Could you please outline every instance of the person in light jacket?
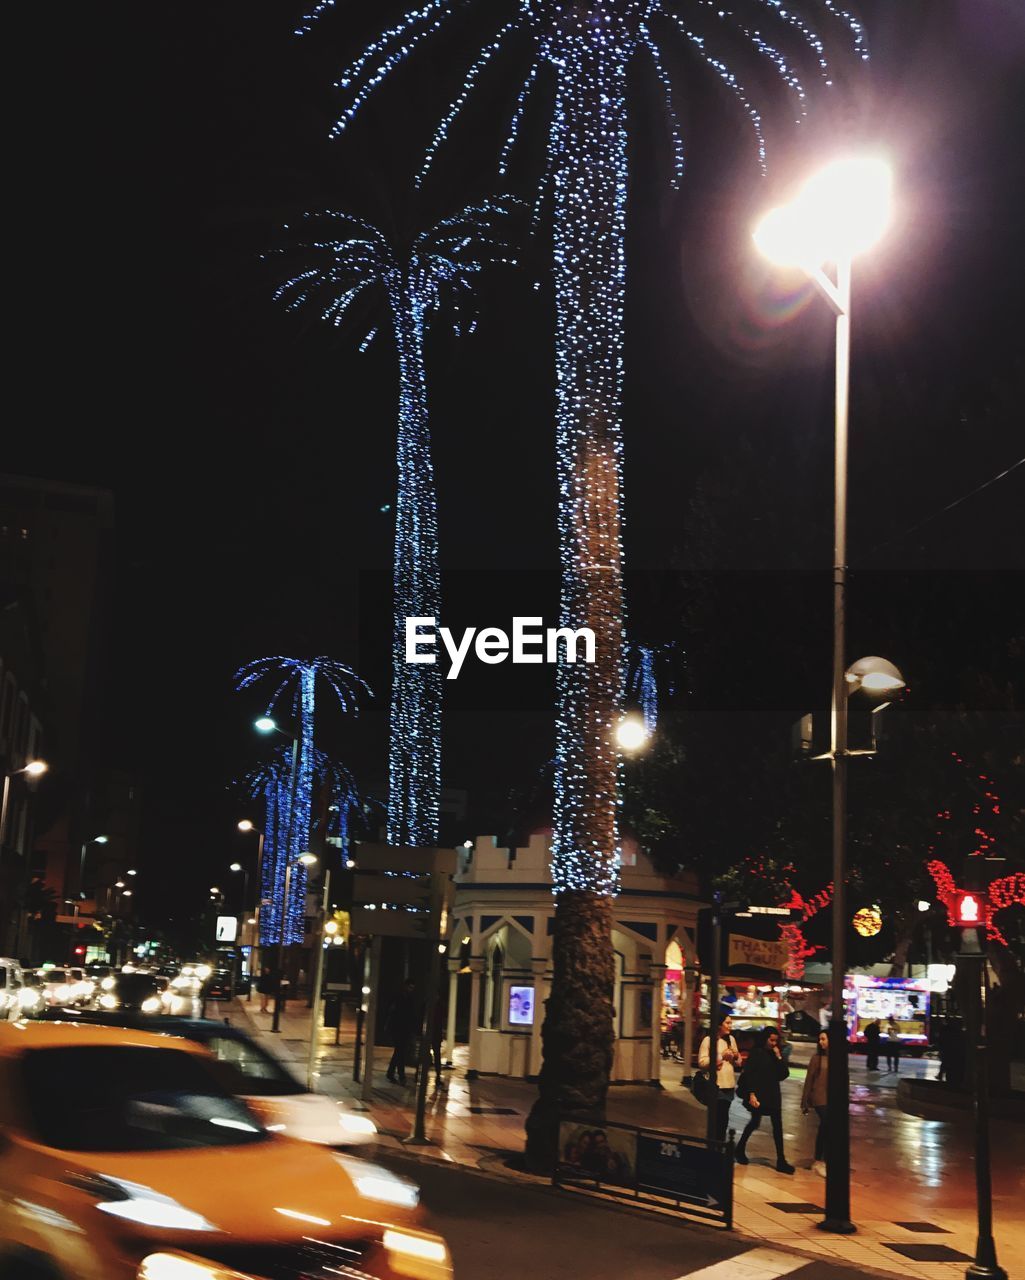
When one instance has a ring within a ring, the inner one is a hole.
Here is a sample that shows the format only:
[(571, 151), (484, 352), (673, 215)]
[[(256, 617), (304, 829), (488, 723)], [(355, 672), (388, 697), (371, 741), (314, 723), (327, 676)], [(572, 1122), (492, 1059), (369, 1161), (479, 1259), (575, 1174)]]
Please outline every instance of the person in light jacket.
[(826, 1173), (824, 1160), (827, 1129), (828, 1065), (828, 1034), (820, 1031), (817, 1049), (809, 1063), (802, 1093), (801, 1104), (802, 1113), (806, 1114), (813, 1108), (820, 1120), (815, 1140), (813, 1170), (822, 1176)]
[[(736, 1041), (732, 1035), (732, 1016), (726, 1015), (720, 1019), (716, 1039), (716, 1059), (715, 1082), (717, 1093), (716, 1135), (719, 1141), (725, 1141), (729, 1120), (730, 1106), (735, 1094), (740, 1055)], [(710, 1070), (712, 1062), (710, 1037), (705, 1036), (699, 1045), (698, 1064), (701, 1069)]]

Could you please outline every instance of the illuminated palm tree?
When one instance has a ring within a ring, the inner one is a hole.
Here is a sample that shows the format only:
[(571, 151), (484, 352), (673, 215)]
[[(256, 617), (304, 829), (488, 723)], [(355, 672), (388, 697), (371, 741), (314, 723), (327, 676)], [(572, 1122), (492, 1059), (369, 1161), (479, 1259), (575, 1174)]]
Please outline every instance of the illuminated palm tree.
[[(398, 478), (394, 543), (392, 685), (390, 709), (388, 843), (428, 847), (437, 843), (441, 777), (441, 673), (439, 665), (405, 662), (404, 636), (407, 617), (439, 617), (440, 605), (436, 495), (430, 436), (424, 342), (431, 316), (447, 305), (456, 334), (475, 323), (473, 307), (477, 277), (489, 265), (512, 262), (504, 226), (515, 203), (493, 201), (470, 206), (415, 237), (409, 246), (397, 249), (380, 230), (359, 218), (335, 212), (307, 216), (308, 235), (296, 247), (304, 268), (281, 285), (274, 295), (292, 307), (318, 305), (322, 319), (339, 326), (362, 294), (375, 293), (385, 302), (396, 345), (399, 369), (397, 453)], [(371, 328), (363, 347), (377, 330)]]
[[(274, 656), (251, 661), (236, 672), (235, 687), (240, 691), (271, 678), (279, 680), (267, 704), (268, 717), (285, 700), (298, 731), (291, 765), (266, 794), (273, 797), (275, 817), (273, 821), (275, 857), (270, 860), (272, 868), (280, 868), (280, 887), (276, 878), (272, 882), (270, 917), (279, 925), (283, 911), (286, 925), (284, 938), (273, 937), (286, 945), (303, 942), (307, 867), (297, 860), (309, 847), (313, 787), (318, 756), (314, 743), (315, 708), (318, 681), (328, 687), (344, 711), (355, 710), (359, 692), (372, 696), (369, 688), (349, 667), (325, 656), (306, 659)], [(285, 866), (293, 864), (288, 903), (283, 900)]]
[[(663, 51), (687, 50), (733, 93), (751, 123), (758, 164), (765, 163), (761, 114), (730, 64), (737, 45), (765, 59), (791, 99), (796, 119), (804, 115), (807, 90), (776, 41), (793, 44), (825, 85), (831, 84), (825, 41), (803, 12), (812, 8), (851, 44), (855, 58), (866, 58), (862, 26), (834, 0), (738, 0), (731, 6), (721, 0), (423, 0), (391, 24), (343, 71), (338, 83), (347, 103), (333, 130), (340, 135), (394, 68), (466, 12), (478, 13), (490, 28), (427, 149), (421, 181), (490, 67), (521, 57), (522, 85), (498, 168), (504, 173), (532, 96), (547, 92), (551, 107), (544, 183), (552, 207), (556, 325), (558, 522), (562, 573), (560, 625), (576, 629), (590, 626), (597, 638), (598, 659), (593, 665), (561, 663), (557, 677), (556, 764), (552, 877), (558, 899), (553, 944), (553, 990), (547, 1005), (539, 1099), (528, 1121), (528, 1156), (537, 1165), (551, 1163), (559, 1114), (600, 1120), (604, 1110), (613, 1051), (611, 901), (618, 888), (618, 758), (612, 732), (623, 703), (622, 408), (627, 188), (627, 77), (635, 57), (646, 55), (665, 95), (678, 177), (684, 158)], [(298, 29), (301, 35), (334, 6), (334, 0), (319, 0)]]

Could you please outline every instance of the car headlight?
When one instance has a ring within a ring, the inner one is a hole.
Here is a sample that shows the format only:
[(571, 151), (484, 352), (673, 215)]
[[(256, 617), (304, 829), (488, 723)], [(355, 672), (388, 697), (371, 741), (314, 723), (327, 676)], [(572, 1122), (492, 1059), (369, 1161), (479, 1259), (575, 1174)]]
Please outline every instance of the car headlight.
[(72, 995), (72, 990), (70, 986), (66, 984), (60, 984), (56, 989), (56, 998), (59, 1000), (66, 1000)]
[(41, 1002), (41, 997), (38, 991), (30, 988), (23, 988), (19, 996), (19, 1002), (22, 1007), (29, 1009), (36, 1008)]
[(447, 1263), (449, 1255), (446, 1245), (440, 1238), (420, 1235), (402, 1230), (390, 1228), (385, 1230), (382, 1242), (387, 1252), (396, 1255), (403, 1260), (413, 1260), (440, 1265)]
[(141, 1005), (141, 1011), (144, 1013), (154, 1013), (159, 1012), (161, 1005), (160, 998), (152, 996), (143, 1001)]
[(245, 1280), (240, 1273), (222, 1268), (203, 1259), (168, 1253), (157, 1253), (146, 1256), (136, 1274), (138, 1280)]
[(390, 1177), (382, 1177), (376, 1174), (367, 1174), (354, 1179), (355, 1185), (360, 1195), (368, 1199), (400, 1207), (412, 1209), (417, 1207), (419, 1200), (419, 1190), (415, 1185)]
[(103, 1009), (112, 1010), (117, 1008), (119, 1003), (117, 997), (109, 992), (100, 997), (100, 1004)]
[(185, 1207), (175, 1200), (146, 1186), (118, 1178), (106, 1177), (104, 1180), (116, 1194), (116, 1198), (99, 1202), (95, 1207), (106, 1214), (143, 1225), (175, 1230), (204, 1231), (213, 1231), (217, 1228), (201, 1215)]
[(113, 977), (109, 976), (103, 979), (100, 984), (103, 991), (112, 991), (116, 985), (116, 981)]
[(346, 1133), (354, 1135), (376, 1136), (378, 1131), (376, 1125), (369, 1117), (361, 1115), (355, 1115), (343, 1112), (339, 1118), (339, 1124)]

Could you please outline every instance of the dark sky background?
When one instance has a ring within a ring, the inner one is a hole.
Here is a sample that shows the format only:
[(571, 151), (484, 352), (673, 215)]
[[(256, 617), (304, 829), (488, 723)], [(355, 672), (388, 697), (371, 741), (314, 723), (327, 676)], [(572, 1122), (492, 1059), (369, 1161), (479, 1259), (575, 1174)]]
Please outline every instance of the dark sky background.
[[(326, 140), (340, 100), (330, 85), (343, 65), (399, 6), (379, 0), (348, 0), (306, 40), (291, 35), (302, 4), (220, 0), (188, 4), (111, 2), (26, 7), (11, 46), (27, 64), (25, 97), (14, 128), (23, 177), (8, 195), (18, 217), (7, 311), (17, 339), (4, 469), (109, 487), (116, 493), (118, 551), (111, 639), (110, 750), (141, 777), (147, 793), (146, 856), (165, 888), (233, 857), (231, 780), (260, 757), (247, 724), (259, 701), (231, 694), (232, 669), (263, 653), (327, 653), (353, 664), (377, 689), (377, 706), (346, 727), (325, 720), (324, 737), (370, 785), (384, 777), (388, 580), (394, 487), (395, 353), (386, 338), (359, 355), (356, 328), (332, 329), (271, 302), (281, 265), (259, 259), (304, 208), (348, 207), (401, 233), (494, 188), (502, 119), (515, 92), (517, 60), (499, 61), (423, 197), (411, 198), (411, 173), (481, 34), (470, 18), (384, 86), (343, 143)], [(913, 673), (917, 658), (901, 644), (936, 609), (945, 645), (968, 662), (1021, 622), (1025, 467), (946, 514), (937, 513), (1022, 457), (1025, 17), (1017, 0), (881, 0), (861, 7), (874, 57), (866, 68), (849, 58), (840, 28), (818, 4), (805, 4), (836, 54), (837, 90), (812, 92), (810, 120), (794, 131), (775, 82), (736, 42), (723, 44), (767, 112), (770, 174), (760, 178), (743, 116), (712, 74), (677, 46), (670, 58), (689, 163), (679, 194), (666, 183), (668, 150), (649, 69), (638, 66), (632, 119), (625, 486), (632, 635), (689, 646), (675, 569), (706, 573), (731, 622), (705, 649), (703, 706), (788, 716), (828, 690), (832, 319), (804, 284), (771, 276), (749, 247), (752, 219), (837, 138), (876, 140), (895, 163), (900, 208), (889, 240), (857, 270), (851, 474), (852, 649), (886, 652)], [(526, 252), (533, 269), (496, 274), (484, 286), (480, 330), (458, 344), (439, 323), (430, 341), (429, 363), (449, 625), (508, 625), (513, 613), (543, 612), (553, 624), (556, 583), (551, 313), (543, 240)], [(445, 783), (471, 792), (467, 833), (494, 830), (508, 789), (529, 784), (552, 750), (549, 673), (497, 669), (447, 685)], [(512, 189), (529, 196), (540, 177), (540, 114), (513, 169)]]

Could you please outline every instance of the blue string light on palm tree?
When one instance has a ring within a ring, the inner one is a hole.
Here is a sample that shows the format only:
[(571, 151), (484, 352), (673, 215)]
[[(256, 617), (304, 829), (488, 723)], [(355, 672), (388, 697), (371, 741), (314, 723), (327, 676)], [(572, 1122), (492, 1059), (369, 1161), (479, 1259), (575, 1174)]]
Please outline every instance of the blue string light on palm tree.
[[(278, 287), (275, 296), (294, 310), (308, 304), (320, 307), (321, 319), (340, 326), (359, 297), (372, 291), (385, 300), (397, 350), (399, 370), (397, 453), (398, 478), (394, 541), (392, 682), (390, 718), (387, 840), (392, 845), (431, 846), (437, 843), (441, 782), (441, 668), (436, 664), (410, 664), (404, 659), (406, 618), (440, 616), (436, 497), (429, 423), (424, 341), (430, 318), (447, 305), (456, 336), (475, 327), (475, 288), (485, 267), (514, 261), (505, 227), (517, 202), (495, 200), (467, 207), (417, 236), (407, 250), (397, 250), (382, 232), (366, 221), (338, 211), (306, 215), (303, 238), (291, 252), (299, 252), (304, 267)], [(376, 326), (364, 337), (363, 350), (376, 334)]]
[[(285, 916), (285, 944), (302, 942), (305, 911), (306, 867), (296, 861), (309, 847), (313, 790), (318, 758), (314, 743), (315, 710), (318, 681), (327, 685), (344, 711), (356, 710), (359, 692), (372, 696), (369, 688), (348, 666), (324, 656), (308, 659), (275, 656), (255, 660), (241, 667), (235, 674), (235, 688), (240, 691), (272, 678), (279, 680), (267, 704), (268, 717), (284, 701), (297, 731), (294, 773), (290, 751), (286, 781), (276, 776), (268, 785), (268, 827), (265, 836), (265, 857), (267, 837), (274, 831), (273, 877), (270, 914), (280, 930), (281, 910)], [(290, 861), (293, 865), (288, 903), (284, 903), (284, 869)]]
[[(664, 56), (667, 49), (688, 50), (732, 92), (752, 125), (757, 162), (764, 170), (766, 151), (761, 113), (730, 63), (738, 45), (766, 61), (802, 120), (808, 91), (779, 45), (794, 46), (819, 80), (832, 84), (825, 40), (841, 33), (855, 59), (867, 58), (862, 24), (834, 0), (738, 0), (733, 4), (696, 0), (424, 0), (389, 25), (346, 67), (337, 83), (347, 102), (332, 131), (341, 135), (375, 91), (403, 61), (469, 10), (492, 24), (427, 149), (421, 183), (490, 68), (520, 56), (523, 78), (498, 168), (504, 173), (530, 101), (543, 85), (553, 93), (542, 195), (549, 192), (553, 215), (557, 393), (556, 427), (561, 571), (560, 625), (596, 629), (600, 660), (593, 665), (561, 663), (557, 674), (556, 771), (552, 877), (555, 890), (607, 895), (618, 890), (618, 757), (611, 733), (624, 701), (624, 659), (621, 510), (622, 490), (622, 414), (627, 186), (627, 83), (629, 66), (640, 53), (648, 57), (664, 98), (674, 147), (674, 183), (682, 174), (684, 152)], [(301, 35), (335, 5), (335, 0), (319, 0), (297, 28)], [(810, 8), (819, 12), (823, 27), (805, 15)]]
[[(282, 746), (277, 748), (271, 758), (247, 774), (240, 783), (243, 794), (264, 804), (262, 880), (261, 881), (260, 946), (270, 946), (278, 944), (281, 928), (281, 910), (284, 894), (285, 871), (288, 860), (291, 804), (291, 750)], [(325, 753), (314, 750), (313, 784), (330, 798), (327, 834), (337, 836), (344, 857), (352, 814), (362, 810), (362, 800), (352, 776), (345, 767), (327, 757)], [(294, 926), (301, 923), (292, 912), (292, 941), (302, 941), (294, 932)]]

